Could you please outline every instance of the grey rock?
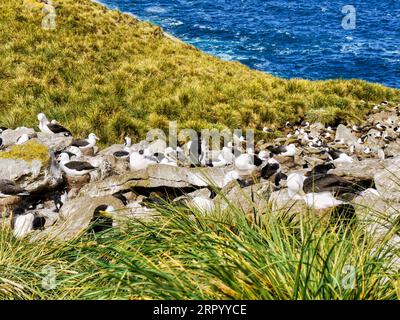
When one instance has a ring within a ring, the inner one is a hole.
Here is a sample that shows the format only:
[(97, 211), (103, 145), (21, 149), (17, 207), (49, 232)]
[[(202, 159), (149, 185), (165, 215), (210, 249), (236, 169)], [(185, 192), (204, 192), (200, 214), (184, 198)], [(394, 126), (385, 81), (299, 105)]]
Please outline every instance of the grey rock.
[(400, 218), (400, 203), (396, 201), (392, 201), (384, 199), (375, 192), (371, 192), (368, 190), (359, 196), (352, 201), (356, 211), (357, 223), (361, 226), (373, 237), (376, 244), (376, 249), (380, 246), (389, 252), (393, 253), (392, 257), (388, 256), (386, 258), (386, 266), (392, 271), (398, 273), (400, 268), (400, 256), (399, 252), (400, 244), (400, 236), (393, 231), (398, 227), (398, 222)]
[(44, 145), (54, 152), (63, 150), (69, 146), (72, 142), (73, 138), (69, 136), (70, 137), (65, 137), (63, 133), (56, 134), (52, 134), (40, 132), (38, 132), (37, 135), (38, 140)]
[(102, 196), (107, 195), (137, 187), (155, 188), (162, 187), (183, 188), (202, 187), (206, 187), (210, 185), (214, 185), (219, 188), (223, 187), (225, 175), (228, 170), (227, 168), (188, 168), (157, 164), (149, 166), (146, 170), (128, 172), (121, 175), (113, 175), (103, 180), (90, 183), (85, 186), (81, 190), (81, 195), (92, 196)]
[(178, 197), (173, 200), (173, 202), (180, 203), (184, 203), (185, 200), (194, 198), (195, 197), (200, 197), (208, 199), (212, 198), (211, 197), (211, 191), (207, 188), (202, 188), (186, 194)]
[(124, 210), (122, 202), (116, 198), (111, 196), (107, 196), (105, 197), (80, 197), (69, 201), (61, 207), (58, 221), (53, 225), (41, 232), (33, 236), (31, 240), (49, 239), (54, 240), (60, 240), (64, 241), (72, 239), (82, 234), (89, 225), (93, 217), (94, 211), (97, 207), (104, 204), (113, 206), (116, 210), (117, 214)]
[(123, 150), (124, 146), (125, 145), (119, 144), (114, 144), (98, 152), (98, 154), (102, 156), (105, 155), (111, 155), (115, 152)]
[(400, 202), (400, 156), (398, 156), (393, 158), (385, 160), (385, 166), (381, 169), (376, 171), (374, 176), (374, 180), (376, 188), (381, 195), (383, 199), (388, 200), (396, 201)]
[(345, 125), (341, 124), (337, 127), (335, 138), (335, 140), (342, 140), (343, 138), (344, 143), (348, 144), (348, 145), (352, 144), (356, 144), (358, 139), (351, 131), (351, 129), (347, 128)]
[(325, 127), (322, 123), (318, 122), (311, 124), (309, 128), (310, 132), (310, 136), (313, 137), (317, 137), (319, 136), (321, 132)]
[(243, 188), (241, 188), (234, 180), (221, 190), (221, 194), (217, 195), (214, 200), (215, 206), (221, 210), (226, 210), (229, 208), (239, 208), (246, 214), (256, 213), (257, 215), (261, 215), (267, 211), (268, 211), (268, 201), (271, 194), (275, 189), (274, 185), (268, 181), (259, 183)]
[(369, 115), (368, 120), (368, 122), (375, 125), (376, 124), (379, 122), (384, 125), (387, 125), (386, 120), (390, 118), (398, 119), (397, 118), (396, 111), (394, 110), (384, 110), (386, 111), (381, 111), (381, 112)]
[(311, 168), (319, 164), (323, 164), (325, 161), (319, 158), (308, 156), (304, 156), (304, 158), (303, 158), (306, 164), (307, 163), (308, 163), (310, 167)]
[(338, 175), (338, 176), (346, 178), (346, 180), (355, 182), (362, 180), (373, 180), (376, 173), (383, 170), (388, 161), (384, 161), (377, 159), (365, 159), (357, 162), (337, 164), (335, 169), (332, 169), (328, 172), (330, 173)]
[(57, 187), (62, 181), (62, 176), (61, 171), (51, 167), (51, 163), (45, 164), (38, 160), (34, 160), (30, 162), (24, 160), (14, 159), (4, 159), (0, 158), (0, 176), (4, 179), (8, 179), (14, 181), (24, 188), (29, 192), (48, 191)]
[(148, 148), (149, 150), (152, 154), (159, 153), (163, 153), (165, 150), (167, 146), (167, 144), (164, 140), (160, 139), (158, 139), (150, 143)]
[(396, 157), (396, 156), (400, 155), (400, 143), (399, 141), (396, 141), (389, 143), (387, 147), (384, 150), (386, 156)]
[(12, 213), (13, 209), (14, 209), (21, 204), (22, 200), (22, 198), (17, 196), (9, 196), (11, 197), (0, 198), (0, 217), (9, 217)]
[(372, 189), (368, 189), (360, 195), (354, 198), (352, 202), (356, 210), (357, 219), (365, 223), (369, 230), (372, 227), (380, 227), (389, 228), (400, 215), (400, 202), (391, 200), (384, 199), (376, 190)]
[(33, 135), (35, 134), (35, 131), (31, 128), (21, 127), (14, 130), (12, 129), (8, 129), (2, 132), (1, 137), (3, 141), (3, 146), (6, 147), (10, 146), (16, 143), (19, 137), (24, 134)]

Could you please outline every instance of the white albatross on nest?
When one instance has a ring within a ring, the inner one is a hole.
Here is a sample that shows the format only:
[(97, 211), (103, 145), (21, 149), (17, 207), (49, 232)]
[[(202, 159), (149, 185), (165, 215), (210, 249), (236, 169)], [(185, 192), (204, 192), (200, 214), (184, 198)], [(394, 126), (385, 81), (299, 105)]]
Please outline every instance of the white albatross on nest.
[(74, 146), (79, 148), (83, 150), (86, 149), (92, 148), (96, 145), (96, 141), (100, 139), (93, 133), (90, 133), (87, 139), (83, 139), (75, 140), (71, 143), (71, 146)]
[(72, 136), (71, 132), (67, 129), (57, 123), (51, 123), (47, 118), (44, 113), (39, 113), (37, 117), (37, 118), (39, 122), (39, 128), (41, 132), (54, 134), (59, 133), (64, 133), (65, 136)]
[(130, 169), (133, 171), (143, 170), (147, 169), (148, 166), (152, 164), (156, 164), (157, 162), (156, 158), (150, 156), (145, 153), (147, 153), (146, 151), (142, 149), (142, 150), (132, 152), (130, 155), (129, 161), (130, 165)]
[(70, 158), (68, 154), (63, 152), (59, 156), (60, 166), (61, 170), (67, 174), (69, 176), (83, 176), (96, 169), (93, 165), (88, 162), (82, 161), (70, 161)]

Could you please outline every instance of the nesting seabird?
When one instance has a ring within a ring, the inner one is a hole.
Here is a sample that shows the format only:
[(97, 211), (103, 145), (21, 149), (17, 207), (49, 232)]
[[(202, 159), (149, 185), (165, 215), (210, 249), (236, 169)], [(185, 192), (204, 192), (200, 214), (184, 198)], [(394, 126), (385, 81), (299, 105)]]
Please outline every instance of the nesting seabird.
[(272, 158), (268, 160), (267, 165), (264, 166), (261, 171), (261, 177), (264, 179), (268, 179), (273, 176), (275, 175), (274, 182), (275, 186), (279, 187), (280, 185), (281, 180), (287, 180), (287, 175), (281, 172), (281, 167), (279, 163), (279, 162)]
[(353, 162), (353, 158), (349, 156), (345, 153), (337, 150), (335, 149), (329, 149), (328, 154), (332, 160), (335, 164), (340, 163), (351, 163)]
[(46, 221), (44, 217), (38, 216), (33, 213), (26, 213), (24, 208), (17, 208), (13, 210), (12, 222), (11, 226), (13, 230), (13, 233), (16, 238), (21, 238), (25, 236), (30, 232), (34, 230), (43, 230)]
[(369, 134), (366, 134), (362, 136), (356, 141), (360, 144), (363, 144), (367, 141), (369, 136), (367, 135)]
[(322, 173), (316, 174), (311, 175), (304, 180), (303, 185), (303, 190), (306, 194), (309, 193), (313, 193), (330, 192), (336, 196), (340, 196), (344, 194), (356, 194), (357, 190), (354, 188), (352, 183), (334, 174)]
[(113, 153), (113, 157), (114, 156), (121, 159), (125, 159), (129, 158), (131, 150), (131, 138), (129, 137), (125, 137), (124, 140), (124, 146), (123, 150), (120, 150)]
[(197, 196), (195, 197), (189, 201), (188, 205), (192, 208), (199, 211), (202, 214), (206, 214), (215, 211), (215, 205), (213, 200), (208, 198)]
[(16, 144), (18, 145), (22, 144), (26, 142), (30, 139), (30, 136), (28, 134), (24, 134), (22, 135), (17, 139)]
[(54, 203), (56, 210), (55, 208), (54, 212), (59, 212), (59, 211), (64, 204), (65, 204), (68, 199), (68, 193), (65, 189), (63, 193), (56, 193), (53, 198)]
[(39, 121), (39, 128), (41, 132), (48, 133), (55, 133), (53, 134), (60, 133), (64, 133), (65, 136), (72, 136), (71, 132), (67, 129), (57, 123), (50, 123), (44, 113), (39, 113), (37, 117)]
[(235, 166), (238, 170), (243, 171), (251, 170), (250, 171), (257, 169), (256, 168), (261, 166), (263, 162), (257, 155), (249, 153), (244, 153), (235, 159)]
[(307, 121), (302, 121), (300, 125), (304, 128), (308, 128), (310, 125), (311, 124)]
[(293, 126), (293, 124), (288, 121), (287, 122), (286, 120), (285, 127), (290, 128), (294, 127)]
[(141, 149), (142, 150), (132, 152), (130, 155), (129, 159), (130, 165), (130, 169), (133, 171), (141, 170), (145, 170), (149, 165), (158, 163), (157, 162), (157, 160), (154, 156), (152, 157), (146, 154), (145, 150)]
[[(343, 186), (337, 186), (332, 180), (329, 184), (331, 177), (325, 177), (326, 181), (317, 177), (320, 176), (328, 176), (326, 175), (313, 175), (308, 178), (298, 173), (293, 173), (288, 176), (287, 183), (289, 196), (295, 199), (304, 201), (308, 207), (316, 209), (325, 209), (338, 206), (347, 203), (344, 201), (336, 198), (334, 193), (340, 191)], [(310, 180), (311, 182), (312, 189), (310, 186)]]
[(352, 131), (357, 132), (361, 132), (367, 127), (365, 126), (361, 126), (353, 125), (351, 128)]
[(14, 182), (10, 180), (6, 179), (0, 179), (0, 197), (20, 196), (26, 196), (30, 194), (23, 188), (19, 186)]
[(282, 156), (295, 156), (297, 150), (295, 145), (294, 144), (290, 144), (286, 146), (271, 147), (273, 146), (267, 148), (272, 154)]
[(287, 183), (288, 193), (289, 197), (293, 198), (296, 197), (301, 197), (304, 193), (303, 188), (304, 180), (307, 178), (303, 175), (298, 173), (290, 173), (287, 178)]
[(179, 162), (182, 163), (186, 162), (186, 158), (183, 151), (180, 147), (176, 147), (176, 149), (175, 149), (171, 147), (167, 147), (164, 151), (164, 157), (160, 160), (159, 161), (160, 163), (175, 166), (177, 166)]
[(322, 192), (320, 193), (309, 193), (304, 195), (303, 198), (304, 201), (309, 208), (312, 208), (318, 210), (323, 209), (327, 209), (333, 207), (337, 207), (341, 205), (347, 203), (343, 201), (336, 198), (335, 197), (331, 192)]
[(71, 160), (74, 156), (74, 158), (78, 158), (82, 157), (83, 154), (80, 148), (75, 146), (69, 146), (68, 148), (63, 151), (64, 152), (68, 153), (68, 154), (70, 157)]
[(379, 122), (377, 122), (375, 126), (375, 129), (379, 130), (377, 131), (382, 131), (386, 130), (387, 127), (383, 125)]
[(385, 142), (391, 142), (395, 140), (394, 138), (390, 136), (386, 133), (382, 136), (382, 137)]
[(99, 140), (99, 139), (94, 133), (90, 133), (87, 139), (83, 139), (75, 140), (70, 144), (81, 149), (86, 149), (93, 148), (95, 145), (97, 140)]
[(335, 166), (332, 162), (328, 162), (330, 163), (319, 164), (313, 167), (311, 171), (310, 171), (305, 174), (306, 177), (313, 175), (320, 174), (325, 174), (330, 170), (335, 168)]
[(196, 138), (191, 140), (187, 143), (187, 155), (192, 166), (197, 166), (201, 164), (205, 160), (206, 146), (206, 141), (201, 137), (201, 133), (197, 132), (196, 134), (197, 134)]
[(93, 216), (89, 230), (95, 233), (101, 232), (106, 230), (112, 228), (113, 224), (112, 213), (116, 211), (115, 210), (114, 207), (109, 205), (104, 204), (95, 208)]
[(83, 176), (96, 169), (96, 167), (92, 166), (93, 165), (88, 162), (82, 161), (70, 161), (70, 158), (68, 154), (63, 152), (59, 156), (60, 166), (61, 170), (67, 174), (69, 176)]
[(400, 126), (398, 125), (394, 127), (393, 130), (395, 133), (400, 133)]
[(264, 127), (262, 131), (265, 133), (272, 133), (275, 131), (273, 129), (266, 127)]
[(279, 173), (281, 170), (281, 169), (280, 165), (278, 161), (272, 158), (268, 160), (267, 165), (264, 166), (261, 171), (261, 177), (265, 179), (267, 179), (274, 175), (275, 174)]

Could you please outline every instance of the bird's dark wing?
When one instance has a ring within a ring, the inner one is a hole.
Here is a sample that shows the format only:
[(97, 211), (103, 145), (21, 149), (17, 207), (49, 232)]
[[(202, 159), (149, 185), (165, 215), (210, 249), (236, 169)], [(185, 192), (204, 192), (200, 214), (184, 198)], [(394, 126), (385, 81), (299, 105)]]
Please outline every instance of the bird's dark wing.
[(71, 144), (72, 146), (81, 147), (87, 146), (89, 143), (88, 141), (84, 139), (79, 139), (81, 140), (74, 140)]
[(68, 151), (62, 151), (63, 153), (67, 153), (68, 154), (70, 158), (74, 156), (75, 158), (76, 156), (77, 155), (73, 153)]
[(279, 146), (277, 147), (272, 147), (269, 149), (272, 153), (277, 155), (283, 153), (287, 151), (287, 150), (285, 146)]
[(53, 133), (66, 133), (70, 135), (72, 135), (70, 131), (62, 126), (58, 124), (48, 123), (47, 126)]
[(91, 164), (87, 162), (76, 161), (72, 161), (67, 163), (66, 162), (65, 167), (66, 167), (72, 170), (82, 171), (86, 170), (90, 170), (97, 169), (91, 165)]
[(309, 176), (319, 174), (326, 174), (329, 170), (334, 168), (332, 164), (319, 164), (315, 166), (314, 166), (311, 171), (308, 172), (304, 175), (308, 177)]
[(253, 158), (253, 164), (258, 167), (264, 162), (256, 155), (254, 155)]
[(282, 180), (287, 180), (287, 175), (281, 172), (278, 172), (275, 176), (274, 182), (275, 186), (279, 187), (281, 179)]
[(21, 187), (17, 186), (14, 181), (3, 179), (1, 180), (0, 181), (0, 191), (4, 194), (12, 195), (15, 194), (24, 193), (27, 191)]
[(36, 216), (33, 221), (32, 226), (33, 230), (43, 230), (46, 222), (46, 219), (44, 217), (40, 217)]
[(307, 178), (304, 182), (303, 189), (305, 193), (316, 192), (316, 193), (328, 191), (338, 195), (346, 193), (354, 193), (357, 191), (352, 187), (352, 183), (344, 179), (333, 174), (314, 174)]
[(279, 168), (279, 164), (277, 163), (268, 163), (267, 165), (262, 168), (261, 173), (261, 177), (265, 179), (266, 179), (270, 178), (273, 174), (275, 174)]
[(121, 157), (128, 156), (129, 154), (129, 152), (125, 151), (117, 151), (112, 154), (116, 157)]
[(334, 149), (330, 149), (328, 152), (329, 154), (332, 158), (334, 160), (338, 158), (339, 158), (339, 157), (341, 153), (340, 151)]

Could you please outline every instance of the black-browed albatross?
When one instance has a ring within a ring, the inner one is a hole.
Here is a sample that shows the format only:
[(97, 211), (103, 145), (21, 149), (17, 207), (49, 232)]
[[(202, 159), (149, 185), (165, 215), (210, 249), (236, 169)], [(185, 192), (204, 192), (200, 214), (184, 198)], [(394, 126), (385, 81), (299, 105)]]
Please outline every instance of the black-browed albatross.
[(96, 169), (96, 167), (92, 166), (89, 162), (81, 161), (70, 161), (69, 155), (68, 154), (64, 152), (60, 154), (58, 158), (60, 162), (60, 168), (61, 168), (63, 172), (70, 176), (82, 176)]
[(71, 132), (67, 129), (57, 123), (51, 123), (47, 118), (44, 113), (39, 113), (37, 117), (39, 121), (39, 128), (41, 132), (47, 133), (51, 133), (55, 134), (60, 133), (64, 133), (65, 136), (72, 136)]

